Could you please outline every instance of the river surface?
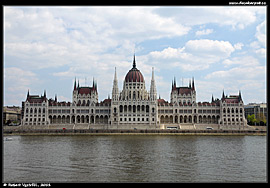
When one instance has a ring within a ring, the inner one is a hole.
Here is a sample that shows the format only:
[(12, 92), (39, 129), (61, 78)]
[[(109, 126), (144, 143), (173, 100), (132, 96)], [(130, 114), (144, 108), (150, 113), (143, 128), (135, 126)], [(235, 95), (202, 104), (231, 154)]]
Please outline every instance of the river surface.
[(3, 160), (4, 182), (51, 182), (49, 183), (58, 182), (267, 182), (266, 136), (88, 136), (84, 136), (10, 136), (11, 141), (4, 141)]

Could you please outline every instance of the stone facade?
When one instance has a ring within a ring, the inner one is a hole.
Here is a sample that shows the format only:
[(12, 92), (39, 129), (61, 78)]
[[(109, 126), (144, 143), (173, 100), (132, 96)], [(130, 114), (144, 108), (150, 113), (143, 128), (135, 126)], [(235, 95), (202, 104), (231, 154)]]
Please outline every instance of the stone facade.
[(86, 125), (90, 128), (112, 128), (131, 129), (138, 128), (153, 129), (180, 128), (185, 125), (199, 126), (202, 125), (218, 125), (219, 128), (243, 128), (247, 125), (244, 113), (244, 106), (240, 90), (238, 95), (225, 96), (224, 91), (221, 99), (214, 99), (212, 95), (212, 102), (196, 102), (196, 92), (194, 78), (190, 82), (188, 87), (177, 87), (175, 79), (172, 83), (171, 93), (169, 102), (157, 97), (157, 93), (154, 75), (154, 68), (152, 68), (152, 77), (149, 91), (146, 90), (144, 77), (141, 72), (137, 69), (136, 65), (135, 54), (132, 67), (126, 75), (123, 85), (122, 91), (119, 91), (116, 67), (115, 70), (112, 92), (112, 97), (98, 103), (98, 95), (97, 82), (93, 79), (92, 87), (80, 87), (79, 80), (77, 84), (75, 78), (72, 100), (72, 102), (58, 102), (56, 95), (54, 100), (46, 98), (46, 90), (42, 96), (30, 95), (28, 90), (26, 101), (22, 102), (23, 110), (22, 124), (26, 126), (31, 125)]

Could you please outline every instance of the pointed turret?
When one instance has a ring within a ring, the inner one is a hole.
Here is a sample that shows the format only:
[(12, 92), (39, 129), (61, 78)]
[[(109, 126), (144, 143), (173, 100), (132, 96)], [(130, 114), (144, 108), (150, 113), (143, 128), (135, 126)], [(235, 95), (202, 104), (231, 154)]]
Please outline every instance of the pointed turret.
[(239, 102), (242, 101), (241, 92), (239, 89)]
[(214, 98), (212, 93), (212, 101), (210, 102), (214, 102)]
[(75, 76), (74, 86), (74, 90), (76, 90), (76, 78)]
[(46, 90), (44, 90), (44, 96), (46, 99)]
[(97, 93), (97, 81), (94, 80), (94, 77), (93, 79), (93, 88)]
[(192, 90), (195, 90), (194, 77), (192, 77)]
[(57, 94), (55, 94), (55, 102), (57, 102)]
[(78, 80), (78, 84), (77, 88), (81, 87), (79, 85), (79, 78)]
[(112, 100), (115, 101), (119, 99), (119, 95), (118, 84), (117, 75), (116, 68), (115, 66), (115, 71), (113, 84), (112, 95)]
[(152, 67), (152, 76), (150, 90), (150, 100), (156, 100), (157, 98), (156, 88), (154, 76), (154, 67)]
[(174, 91), (176, 88), (176, 80), (174, 75), (173, 89)]
[(93, 76), (92, 88), (95, 89), (94, 78)]
[(224, 89), (223, 88), (223, 92), (221, 100), (224, 101), (225, 99)]

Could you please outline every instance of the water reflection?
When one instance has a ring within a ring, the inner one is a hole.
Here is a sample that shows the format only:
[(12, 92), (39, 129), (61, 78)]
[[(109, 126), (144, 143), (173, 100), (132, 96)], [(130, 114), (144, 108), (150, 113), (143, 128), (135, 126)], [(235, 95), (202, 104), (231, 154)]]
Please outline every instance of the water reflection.
[(163, 182), (215, 182), (234, 181), (238, 182), (253, 181), (266, 181), (266, 137), (254, 136), (23, 136), (14, 137), (13, 141), (4, 143), (4, 181), (51, 182)]

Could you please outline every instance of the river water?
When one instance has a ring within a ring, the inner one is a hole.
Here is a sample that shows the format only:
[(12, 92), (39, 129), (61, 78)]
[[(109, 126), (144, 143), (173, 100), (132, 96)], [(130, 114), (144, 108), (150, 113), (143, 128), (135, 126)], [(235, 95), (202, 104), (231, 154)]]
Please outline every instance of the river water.
[(116, 182), (267, 182), (266, 136), (12, 136), (12, 141), (4, 141), (3, 162), (4, 182)]

